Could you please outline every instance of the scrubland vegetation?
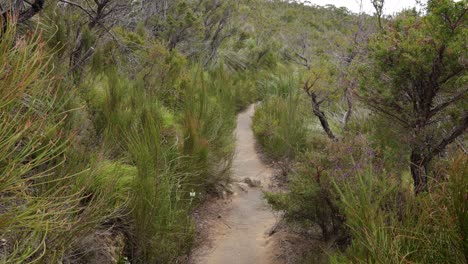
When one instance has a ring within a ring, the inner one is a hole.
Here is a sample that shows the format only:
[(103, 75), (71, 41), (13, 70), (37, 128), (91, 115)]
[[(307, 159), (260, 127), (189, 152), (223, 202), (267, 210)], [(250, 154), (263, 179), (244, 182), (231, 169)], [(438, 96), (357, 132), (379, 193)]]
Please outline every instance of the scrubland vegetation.
[(283, 211), (286, 219), (300, 225), (307, 235), (311, 229), (330, 245), (321, 252), (330, 263), (466, 263), (468, 259), (468, 160), (465, 147), (467, 123), (467, 1), (430, 0), (423, 12), (408, 10), (391, 17), (354, 14), (344, 8), (309, 6), (281, 1), (163, 0), (152, 1), (86, 0), (1, 1), (0, 76), (0, 261), (4, 263), (184, 263), (193, 245), (195, 229), (190, 213), (206, 196), (218, 193), (228, 182), (234, 147), (235, 115), (250, 104), (259, 101), (254, 118), (253, 130), (264, 153), (279, 165), (288, 189), (281, 193), (265, 193), (273, 209)]
[[(236, 12), (232, 4), (206, 1), (199, 6), (207, 9), (196, 13), (192, 4), (183, 2), (171, 4), (171, 16), (185, 17), (184, 25), (178, 25), (180, 18), (168, 17), (166, 21), (157, 21), (159, 9), (152, 1), (129, 4), (124, 1), (99, 1), (95, 3), (59, 1), (46, 1), (38, 15), (26, 23), (18, 23), (13, 11), (5, 13), (0, 41), (1, 145), (1, 260), (6, 263), (38, 262), (43, 263), (101, 263), (105, 262), (160, 263), (173, 263), (189, 252), (195, 230), (189, 213), (206, 194), (216, 192), (220, 183), (229, 181), (229, 171), (233, 150), (233, 133), (236, 112), (257, 99), (256, 80), (245, 62), (239, 62), (241, 69), (231, 70), (218, 53), (210, 54), (201, 47), (195, 51), (172, 47), (198, 39), (186, 34), (207, 35), (197, 43), (215, 49), (217, 38), (223, 38), (223, 12)], [(201, 22), (205, 12), (212, 12), (213, 20)], [(171, 36), (181, 30), (188, 31), (180, 36)], [(30, 6), (25, 2), (22, 12), (26, 12)], [(155, 31), (155, 23), (164, 28)], [(181, 38), (175, 44), (166, 41)], [(125, 14), (133, 8), (135, 13)]]
[[(266, 97), (257, 109), (254, 119), (254, 130), (264, 151), (281, 166), (283, 181), (287, 182), (287, 191), (279, 193), (267, 193), (266, 197), (274, 209), (282, 211), (289, 222), (299, 224), (312, 241), (324, 241), (323, 248), (312, 252), (303, 262), (358, 263), (466, 263), (467, 259), (467, 165), (468, 161), (464, 141), (467, 127), (466, 58), (466, 26), (466, 1), (429, 1), (423, 14), (410, 9), (390, 18), (383, 18), (380, 28), (374, 17), (358, 16), (344, 16), (351, 24), (342, 31), (325, 31), (330, 35), (304, 39), (291, 56), (299, 68), (293, 80), (286, 82), (279, 78), (268, 85), (274, 92)], [(317, 27), (310, 28), (310, 21), (300, 15), (305, 12), (301, 5), (288, 5), (283, 12), (292, 18), (285, 23), (299, 23), (304, 31), (314, 32)], [(304, 49), (322, 49), (324, 44), (316, 45), (317, 41), (327, 42), (331, 50), (321, 52), (316, 50), (308, 51)], [(284, 87), (284, 92), (278, 91), (277, 87)], [(317, 253), (325, 256), (317, 259)]]

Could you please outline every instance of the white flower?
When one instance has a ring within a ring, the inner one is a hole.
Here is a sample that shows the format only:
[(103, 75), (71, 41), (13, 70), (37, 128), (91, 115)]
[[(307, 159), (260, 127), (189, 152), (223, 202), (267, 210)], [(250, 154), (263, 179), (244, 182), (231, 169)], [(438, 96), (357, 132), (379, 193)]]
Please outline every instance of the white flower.
[(192, 191), (191, 193), (190, 191), (190, 197), (192, 197), (192, 198), (196, 196), (196, 192)]

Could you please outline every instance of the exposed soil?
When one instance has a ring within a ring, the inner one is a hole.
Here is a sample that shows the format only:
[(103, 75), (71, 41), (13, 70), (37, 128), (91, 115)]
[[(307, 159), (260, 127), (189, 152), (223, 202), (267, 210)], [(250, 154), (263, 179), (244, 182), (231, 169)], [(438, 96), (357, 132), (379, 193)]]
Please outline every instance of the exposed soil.
[(309, 243), (299, 233), (293, 232), (284, 224), (279, 214), (273, 212), (263, 196), (263, 190), (279, 191), (278, 181), (273, 178), (275, 170), (266, 164), (264, 159), (258, 151), (252, 128), (252, 117), (254, 113), (254, 104), (238, 115), (236, 133), (236, 153), (233, 163), (233, 174), (232, 194), (220, 199), (213, 197), (209, 199), (194, 212), (194, 217), (197, 224), (197, 237), (195, 249), (189, 259), (190, 264), (281, 264), (296, 263), (310, 248)]
[(198, 221), (198, 227), (206, 232), (204, 243), (197, 248), (192, 257), (192, 263), (215, 264), (221, 263), (226, 264), (275, 263), (274, 245), (273, 238), (268, 232), (275, 226), (278, 217), (274, 215), (263, 196), (262, 186), (267, 187), (270, 183), (273, 170), (261, 161), (255, 149), (255, 139), (251, 127), (251, 118), (254, 112), (254, 106), (252, 105), (238, 115), (236, 133), (236, 155), (233, 162), (233, 181), (232, 188), (233, 194), (227, 199), (214, 201), (202, 209), (205, 220)]

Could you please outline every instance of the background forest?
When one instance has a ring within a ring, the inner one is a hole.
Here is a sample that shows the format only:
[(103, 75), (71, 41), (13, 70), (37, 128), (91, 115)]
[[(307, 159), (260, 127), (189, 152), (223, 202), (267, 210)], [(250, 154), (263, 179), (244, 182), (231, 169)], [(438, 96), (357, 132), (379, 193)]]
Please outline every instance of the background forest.
[(193, 245), (196, 230), (190, 214), (206, 197), (222, 193), (230, 181), (229, 175), (234, 149), (235, 114), (259, 100), (253, 122), (253, 129), (262, 150), (280, 171), (277, 180), (282, 183), (282, 191), (264, 194), (273, 208), (283, 213), (291, 228), (308, 239), (315, 250), (301, 257), (304, 263), (466, 263), (468, 259), (468, 180), (466, 132), (468, 126), (467, 45), (467, 1), (430, 0), (422, 11), (406, 10), (392, 16), (381, 15), (383, 0), (373, 0), (376, 15), (356, 14), (344, 8), (312, 6), (287, 1), (245, 0), (0, 0), (0, 261), (7, 263), (185, 263)]

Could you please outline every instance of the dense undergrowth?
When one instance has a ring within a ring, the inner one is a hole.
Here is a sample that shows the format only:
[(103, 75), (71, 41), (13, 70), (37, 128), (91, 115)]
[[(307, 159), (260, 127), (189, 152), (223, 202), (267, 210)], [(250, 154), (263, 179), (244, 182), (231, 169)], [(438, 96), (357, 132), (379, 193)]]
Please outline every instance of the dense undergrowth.
[[(404, 152), (405, 148), (399, 144), (397, 139), (380, 127), (368, 129), (376, 124), (382, 125), (378, 117), (352, 121), (361, 123), (358, 127), (352, 124), (340, 141), (328, 141), (318, 126), (305, 110), (307, 106), (291, 100), (290, 95), (285, 96), (271, 95), (258, 106), (254, 119), (254, 130), (263, 150), (280, 165), (280, 169), (286, 177), (288, 193), (266, 193), (266, 197), (275, 210), (284, 211), (286, 219), (301, 226), (311, 238), (326, 241), (334, 245), (330, 248), (325, 246), (321, 254), (328, 256), (326, 262), (337, 263), (398, 263), (402, 262), (423, 263), (464, 263), (466, 259), (466, 199), (467, 159), (465, 154), (453, 154), (453, 158), (446, 158), (439, 161), (430, 192), (415, 196), (408, 171), (403, 169), (406, 159), (399, 159), (394, 156)], [(316, 251), (310, 257), (312, 262), (317, 261)], [(362, 127), (362, 121), (368, 123)]]
[[(435, 157), (430, 166), (425, 165), (424, 172), (427, 177), (427, 189), (421, 192), (414, 177), (414, 147), (426, 134), (410, 134), (412, 127), (397, 120), (404, 115), (395, 109), (395, 118), (389, 123), (390, 107), (405, 109), (410, 113), (415, 105), (405, 105), (399, 96), (389, 103), (391, 90), (386, 85), (390, 83), (399, 89), (421, 71), (419, 67), (411, 77), (390, 79), (387, 71), (377, 72), (377, 79), (387, 83), (380, 88), (369, 82), (367, 76), (372, 69), (368, 67), (353, 79), (348, 78), (363, 66), (347, 64), (343, 74), (337, 78), (336, 72), (343, 68), (326, 68), (335, 60), (334, 53), (316, 54), (310, 56), (321, 64), (294, 70), (300, 72), (295, 79), (272, 79), (266, 84), (270, 92), (256, 109), (253, 128), (258, 141), (267, 155), (280, 169), (280, 182), (286, 182), (286, 190), (279, 193), (266, 192), (265, 196), (274, 209), (283, 212), (286, 219), (295, 227), (300, 226), (303, 234), (316, 244), (311, 253), (303, 258), (303, 263), (464, 263), (468, 261), (466, 220), (468, 215), (467, 207), (467, 155), (454, 144)], [(386, 29), (396, 36), (393, 40), (385, 31), (367, 43), (363, 51), (358, 49), (351, 59), (366, 65), (374, 59), (392, 71), (397, 71), (404, 67), (403, 58), (425, 58), (437, 55), (429, 49), (410, 47), (412, 38), (423, 36), (436, 39), (447, 38), (447, 45), (456, 45), (456, 33), (462, 35), (465, 29), (446, 31), (443, 22), (435, 24), (441, 16), (439, 12), (456, 12), (463, 6), (449, 1), (432, 1), (428, 8), (430, 14), (419, 21), (415, 10), (405, 12), (385, 22)], [(425, 148), (439, 135), (450, 136), (441, 121), (434, 120), (438, 125), (438, 130), (433, 126), (423, 133), (433, 133), (430, 139), (426, 139)], [(423, 28), (437, 25), (437, 31), (426, 34)], [(409, 30), (406, 26), (416, 21), (421, 28)], [(462, 109), (457, 105), (450, 109), (460, 117)], [(467, 79), (465, 73), (457, 76), (453, 83)], [(440, 86), (447, 90), (460, 88), (445, 83)], [(348, 94), (350, 88), (354, 95), (366, 95), (355, 100)], [(462, 13), (459, 17), (462, 25), (466, 20)], [(305, 81), (300, 80), (302, 72), (306, 76)], [(439, 98), (430, 104), (441, 104)], [(353, 82), (361, 83), (359, 87), (353, 87)], [(352, 105), (352, 117), (347, 116)], [(430, 89), (414, 84), (419, 89)], [(415, 66), (409, 63), (407, 71)], [(384, 109), (386, 103), (394, 105)], [(424, 67), (431, 63), (423, 62)]]
[(189, 252), (194, 238), (194, 226), (189, 213), (208, 194), (217, 192), (220, 183), (229, 182), (229, 173), (234, 147), (233, 136), (236, 112), (258, 99), (255, 82), (238, 73), (228, 71), (219, 66), (209, 70), (189, 61), (177, 51), (169, 51), (159, 43), (150, 41), (144, 46), (137, 47), (129, 55), (138, 61), (128, 73), (125, 58), (107, 57), (113, 49), (105, 46), (97, 50), (90, 68), (71, 78), (62, 75), (59, 69), (54, 68), (57, 54), (48, 49), (40, 29), (17, 39), (15, 26), (9, 26), (0, 39), (1, 126), (1, 198), (0, 231), (2, 239), (1, 261), (7, 263), (37, 262), (42, 263), (96, 263), (103, 261), (142, 263), (173, 263)]
[(215, 194), (228, 182), (234, 147), (235, 115), (250, 104), (259, 101), (253, 120), (253, 130), (266, 155), (279, 165), (288, 190), (282, 193), (267, 193), (266, 197), (274, 209), (282, 211), (287, 219), (301, 226), (308, 236), (325, 241), (320, 257), (314, 256), (305, 262), (324, 261), (334, 263), (466, 263), (468, 250), (467, 165), (466, 153), (458, 153), (454, 142), (462, 146), (467, 124), (466, 111), (466, 1), (433, 0), (426, 7), (427, 13), (409, 10), (375, 23), (375, 16), (353, 13), (344, 8), (310, 6), (286, 1), (160, 0), (148, 1), (100, 0), (92, 1), (34, 0), (12, 7), (1, 0), (0, 41), (0, 255), (1, 263), (184, 263), (194, 242), (195, 228), (190, 212), (209, 195)]

